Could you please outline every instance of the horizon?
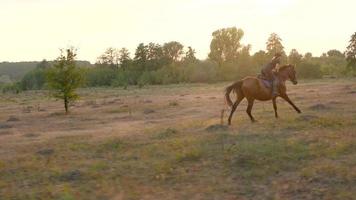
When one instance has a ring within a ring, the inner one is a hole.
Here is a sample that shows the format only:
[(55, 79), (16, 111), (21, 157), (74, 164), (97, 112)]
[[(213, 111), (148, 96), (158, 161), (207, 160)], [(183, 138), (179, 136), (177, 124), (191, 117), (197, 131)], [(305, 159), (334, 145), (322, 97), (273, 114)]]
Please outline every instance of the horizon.
[(319, 56), (329, 50), (334, 49), (344, 52), (351, 36), (356, 31), (356, 24), (352, 22), (352, 13), (356, 3), (349, 0), (342, 0), (335, 2), (327, 2), (319, 0), (311, 2), (304, 0), (276, 0), (268, 2), (261, 0), (244, 1), (240, 0), (217, 0), (173, 1), (155, 0), (148, 3), (142, 0), (128, 1), (115, 1), (111, 0), (97, 1), (90, 1), (78, 0), (74, 2), (67, 0), (59, 2), (52, 2), (44, 0), (17, 1), (3, 0), (0, 4), (1, 8), (0, 21), (4, 26), (3, 35), (0, 39), (0, 62), (26, 62), (57, 59), (59, 53), (59, 49), (71, 46), (78, 48), (78, 60), (88, 61), (92, 64), (108, 47), (121, 48), (129, 48), (131, 58), (138, 44), (152, 42), (161, 44), (171, 41), (178, 41), (184, 45), (185, 49), (189, 46), (196, 50), (197, 59), (206, 59), (208, 55), (212, 32), (220, 28), (233, 27), (241, 28), (245, 34), (241, 41), (243, 45), (252, 44), (251, 54), (265, 49), (267, 39), (272, 32), (277, 33), (282, 39), (282, 43), (288, 55), (291, 49), (297, 49), (299, 53), (304, 54), (310, 52), (315, 56)]

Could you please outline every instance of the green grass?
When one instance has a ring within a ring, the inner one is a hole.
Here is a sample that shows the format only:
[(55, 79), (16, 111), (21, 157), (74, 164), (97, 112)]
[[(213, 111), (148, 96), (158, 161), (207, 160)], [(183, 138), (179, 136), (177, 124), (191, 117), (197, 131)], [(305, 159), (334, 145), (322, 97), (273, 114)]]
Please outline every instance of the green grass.
[[(296, 137), (292, 134), (284, 133), (273, 134), (248, 132), (242, 133), (231, 131), (220, 133), (196, 132), (192, 133), (184, 132), (177, 133), (175, 129), (164, 129), (153, 137), (111, 139), (98, 144), (81, 138), (59, 139), (48, 142), (55, 151), (48, 164), (43, 156), (28, 153), (8, 163), (3, 162), (0, 166), (1, 174), (1, 193), (4, 198), (15, 197), (19, 199), (96, 199), (102, 196), (103, 191), (124, 191), (128, 199), (140, 199), (144, 197), (139, 188), (146, 187), (153, 191), (163, 191), (177, 188), (182, 194), (175, 194), (179, 199), (196, 193), (194, 183), (203, 188), (203, 197), (209, 199), (214, 195), (223, 198), (231, 195), (236, 197), (259, 198), (263, 197), (272, 198), (276, 191), (268, 185), (270, 181), (277, 180), (291, 173), (293, 178), (314, 181), (300, 187), (314, 187), (315, 181), (322, 183), (327, 190), (332, 190), (330, 195), (335, 196), (346, 197), (352, 194), (347, 188), (356, 182), (348, 176), (356, 161), (354, 156), (353, 165), (329, 164), (344, 156), (354, 155), (356, 151), (355, 144), (351, 141), (335, 144), (326, 141), (310, 142)], [(71, 178), (63, 178), (74, 170), (80, 171), (80, 176)], [(264, 187), (270, 194), (260, 194), (260, 187)], [(190, 190), (184, 190), (185, 185), (190, 185)], [(321, 158), (324, 162), (313, 164)], [(215, 188), (210, 184), (221, 184)], [(107, 198), (114, 194), (109, 192)], [(352, 178), (356, 178), (354, 173)]]

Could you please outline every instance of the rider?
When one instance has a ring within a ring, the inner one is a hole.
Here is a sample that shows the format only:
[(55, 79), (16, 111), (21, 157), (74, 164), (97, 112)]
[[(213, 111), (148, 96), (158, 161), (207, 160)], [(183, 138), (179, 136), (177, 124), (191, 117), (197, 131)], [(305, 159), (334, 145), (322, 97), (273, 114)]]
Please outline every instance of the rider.
[(279, 95), (278, 88), (278, 80), (276, 76), (275, 76), (273, 72), (276, 68), (277, 65), (280, 64), (281, 58), (282, 55), (280, 53), (276, 53), (270, 62), (263, 66), (261, 72), (264, 77), (271, 81), (272, 81), (272, 96), (275, 97)]

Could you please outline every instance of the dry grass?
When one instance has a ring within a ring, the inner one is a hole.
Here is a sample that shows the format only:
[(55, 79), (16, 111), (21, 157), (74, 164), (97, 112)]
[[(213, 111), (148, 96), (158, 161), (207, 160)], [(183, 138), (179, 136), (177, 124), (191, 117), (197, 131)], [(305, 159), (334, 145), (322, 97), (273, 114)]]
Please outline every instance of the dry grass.
[(251, 124), (245, 112), (246, 102), (241, 103), (234, 117), (232, 127), (219, 126), (221, 110), (226, 109), (222, 95), (224, 87), (229, 83), (156, 86), (143, 88), (115, 89), (81, 89), (82, 99), (73, 106), (71, 115), (64, 115), (61, 102), (48, 99), (45, 92), (31, 92), (1, 97), (0, 130), (0, 199), (155, 199), (353, 199), (356, 195), (356, 95), (351, 92), (356, 90), (355, 80), (324, 80), (303, 82), (296, 86), (289, 85), (291, 99), (299, 106), (304, 114), (298, 115), (284, 100), (278, 100), (279, 119), (275, 120), (271, 102), (257, 102), (252, 112), (259, 123)]

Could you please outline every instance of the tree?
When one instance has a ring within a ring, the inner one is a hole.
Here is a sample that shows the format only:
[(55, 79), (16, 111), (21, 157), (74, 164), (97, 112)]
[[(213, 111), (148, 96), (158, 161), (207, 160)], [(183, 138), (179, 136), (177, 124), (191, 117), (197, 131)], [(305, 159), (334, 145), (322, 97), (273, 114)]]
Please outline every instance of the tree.
[(184, 47), (181, 43), (174, 41), (166, 43), (163, 46), (163, 52), (165, 57), (171, 62), (177, 62), (181, 60), (182, 56), (184, 53), (183, 49)]
[(305, 54), (303, 58), (306, 60), (310, 60), (313, 56), (312, 53), (308, 52), (306, 53)]
[(147, 59), (146, 70), (155, 70), (159, 69), (165, 65), (166, 64), (168, 64), (168, 57), (167, 59), (164, 55), (163, 48), (160, 44), (152, 43), (152, 42), (148, 44), (147, 49), (148, 50)]
[(120, 64), (120, 67), (124, 69), (124, 70), (127, 69), (131, 61), (130, 54), (129, 50), (125, 48), (123, 48), (119, 50), (118, 55), (118, 60)]
[(59, 99), (63, 99), (64, 103), (65, 112), (68, 113), (69, 109), (69, 104), (73, 102), (80, 97), (78, 95), (76, 92), (76, 89), (83, 84), (83, 78), (82, 74), (80, 70), (76, 65), (75, 59), (76, 57), (76, 50), (71, 48), (64, 50), (62, 48), (60, 56), (56, 60), (54, 66), (49, 69), (47, 75), (47, 82), (50, 89), (53, 90), (53, 96)]
[(154, 43), (150, 42), (147, 47), (147, 59), (150, 60), (158, 60), (162, 58), (163, 56), (163, 49), (161, 45), (159, 44)]
[(328, 57), (344, 57), (344, 54), (339, 51), (340, 50), (333, 49), (331, 51), (330, 49), (327, 53)]
[(284, 48), (282, 44), (282, 40), (276, 33), (272, 33), (268, 39), (266, 43), (266, 47), (267, 53), (269, 57), (273, 57), (276, 53), (282, 53), (280, 54), (285, 55)]
[(188, 63), (193, 63), (197, 61), (197, 58), (195, 56), (196, 52), (192, 47), (188, 46), (188, 50), (185, 55), (184, 61)]
[(300, 55), (296, 49), (292, 49), (288, 57), (288, 61), (290, 64), (299, 65), (301, 63), (303, 55), (302, 57), (301, 53)]
[(143, 43), (140, 43), (136, 49), (135, 54), (134, 60), (135, 64), (135, 65), (138, 69), (139, 70), (143, 70), (147, 61), (148, 55), (148, 46)]
[(351, 37), (349, 46), (348, 46), (346, 51), (345, 54), (346, 54), (347, 68), (352, 71), (356, 72), (356, 31)]
[(210, 59), (218, 63), (219, 67), (221, 67), (222, 66), (224, 62), (232, 62), (236, 61), (240, 50), (242, 46), (239, 41), (243, 38), (244, 33), (242, 29), (237, 29), (236, 27), (232, 27), (230, 28), (225, 28), (217, 30), (212, 33), (213, 38), (210, 44), (210, 52), (208, 56)]
[(118, 69), (119, 57), (119, 51), (117, 49), (110, 47), (108, 48), (107, 48), (105, 52), (100, 56), (99, 56), (97, 60), (97, 64), (105, 66), (108, 66), (112, 68), (113, 69)]

